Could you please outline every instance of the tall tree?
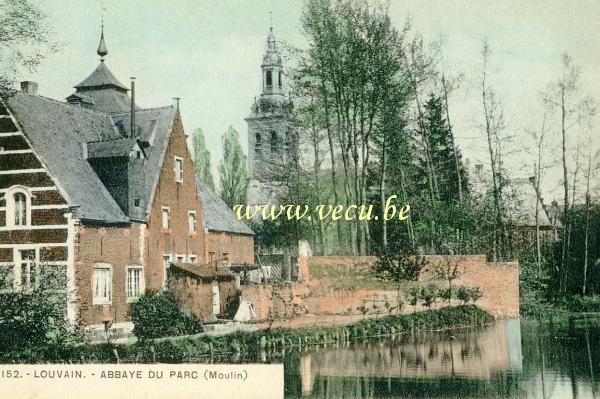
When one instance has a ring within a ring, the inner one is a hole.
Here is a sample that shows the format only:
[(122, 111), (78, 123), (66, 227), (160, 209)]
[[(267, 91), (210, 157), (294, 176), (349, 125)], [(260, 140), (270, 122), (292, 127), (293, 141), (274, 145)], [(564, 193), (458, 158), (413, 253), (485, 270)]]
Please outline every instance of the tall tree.
[(37, 67), (47, 54), (57, 50), (57, 46), (51, 39), (53, 33), (47, 23), (47, 17), (36, 4), (29, 0), (1, 0), (0, 5), (0, 94), (10, 94), (14, 89), (14, 83), (21, 70), (32, 71)]
[(569, 250), (569, 235), (571, 227), (570, 214), (570, 202), (569, 175), (569, 168), (567, 162), (570, 132), (574, 126), (579, 125), (595, 113), (595, 104), (589, 96), (582, 95), (579, 88), (580, 74), (580, 68), (574, 64), (570, 56), (565, 53), (562, 57), (562, 69), (559, 78), (548, 85), (546, 92), (542, 94), (542, 99), (550, 110), (557, 111), (560, 118), (559, 126), (561, 138), (561, 153), (563, 181), (563, 221), (562, 242), (560, 266), (564, 277), (561, 281), (560, 291), (566, 291), (566, 267)]
[(215, 186), (211, 169), (211, 154), (207, 148), (204, 134), (201, 128), (197, 128), (194, 133), (194, 160), (196, 168), (196, 173), (201, 182), (209, 186), (214, 192)]
[(248, 180), (248, 174), (246, 157), (241, 146), (238, 132), (230, 126), (222, 137), (223, 159), (219, 166), (221, 190), (221, 198), (231, 207), (238, 204), (244, 204), (246, 200), (246, 192)]
[(497, 99), (495, 92), (489, 81), (489, 66), (491, 51), (488, 41), (485, 38), (482, 48), (482, 67), (480, 85), (482, 103), (484, 114), (484, 122), (483, 129), (487, 143), (487, 148), (490, 161), (492, 180), (493, 216), (492, 247), (492, 254), (494, 261), (500, 257), (500, 241), (503, 230), (502, 226), (503, 222), (502, 189), (503, 185), (502, 168), (502, 160), (503, 140), (500, 134), (504, 128), (504, 122), (503, 111), (500, 104)]
[[(340, 177), (343, 183), (343, 197), (335, 190), (334, 195), (343, 200), (346, 205), (362, 205), (367, 203), (367, 179), (372, 147), (373, 134), (377, 120), (381, 117), (389, 86), (397, 77), (401, 64), (401, 36), (392, 26), (386, 8), (372, 5), (365, 1), (336, 0), (332, 1), (308, 0), (303, 15), (304, 33), (309, 42), (308, 61), (305, 71), (314, 79), (324, 109), (326, 129), (329, 143), (333, 185), (337, 185), (337, 171), (335, 166), (340, 158), (343, 173)], [(366, 254), (369, 237), (369, 226), (366, 220), (357, 220), (349, 223), (351, 253)]]

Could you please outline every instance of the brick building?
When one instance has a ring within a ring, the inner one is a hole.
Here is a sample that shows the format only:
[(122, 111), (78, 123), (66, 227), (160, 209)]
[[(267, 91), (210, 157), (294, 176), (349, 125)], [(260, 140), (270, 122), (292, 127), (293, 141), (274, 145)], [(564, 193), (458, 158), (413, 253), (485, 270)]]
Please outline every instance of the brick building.
[[(63, 102), (37, 95), (37, 83), (22, 82), (22, 91), (0, 101), (0, 271), (3, 290), (29, 289), (39, 282), (40, 271), (66, 276), (66, 305), (68, 318), (74, 322), (78, 319), (85, 325), (99, 325), (107, 316), (116, 323), (128, 321), (129, 304), (145, 291), (165, 288), (170, 284), (169, 273), (173, 264), (186, 264), (200, 275), (208, 277), (203, 225), (201, 203), (196, 187), (194, 162), (189, 152), (178, 106), (142, 109), (134, 104), (134, 93), (116, 79), (105, 63), (107, 49), (102, 35), (97, 53), (101, 57), (99, 66), (82, 82), (75, 87), (76, 91)], [(224, 271), (213, 281), (230, 283), (232, 279), (224, 277)]]
[(231, 266), (254, 265), (254, 233), (247, 225), (239, 220), (224, 201), (219, 198), (208, 185), (201, 183), (198, 179), (197, 184), (198, 191), (202, 205), (203, 216), (202, 219), (205, 241), (205, 250), (206, 258), (209, 263), (223, 261)]

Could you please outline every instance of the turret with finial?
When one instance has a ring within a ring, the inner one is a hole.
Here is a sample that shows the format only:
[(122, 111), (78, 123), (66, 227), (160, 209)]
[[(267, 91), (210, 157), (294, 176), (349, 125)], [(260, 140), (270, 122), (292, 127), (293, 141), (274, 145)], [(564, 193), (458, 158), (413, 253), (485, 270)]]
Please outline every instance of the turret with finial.
[(101, 61), (104, 61), (104, 57), (106, 56), (108, 52), (105, 41), (103, 31), (104, 25), (103, 21), (103, 17), (102, 16), (101, 32), (101, 36), (99, 45), (97, 50), (97, 54), (101, 57)]

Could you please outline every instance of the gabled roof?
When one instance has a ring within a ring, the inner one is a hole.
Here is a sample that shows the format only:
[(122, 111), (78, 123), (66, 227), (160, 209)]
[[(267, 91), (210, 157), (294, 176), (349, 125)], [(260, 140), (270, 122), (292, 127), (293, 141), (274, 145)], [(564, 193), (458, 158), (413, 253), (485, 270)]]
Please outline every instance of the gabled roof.
[(80, 91), (92, 90), (96, 88), (107, 87), (112, 87), (117, 89), (121, 91), (127, 92), (128, 88), (119, 82), (106, 65), (104, 61), (101, 61), (97, 68), (85, 79), (80, 83), (74, 87)]
[(201, 182), (199, 178), (196, 178), (196, 185), (201, 204), (203, 225), (204, 229), (210, 231), (232, 233), (246, 235), (254, 235), (253, 231), (244, 223), (237, 218), (232, 209), (213, 192), (209, 186)]
[(170, 106), (136, 111), (137, 139), (124, 138), (115, 126), (119, 120), (125, 129), (129, 132), (130, 114), (116, 114), (110, 115), (71, 105), (39, 96), (29, 95), (19, 92), (7, 100), (8, 105), (31, 144), (67, 196), (67, 200), (70, 206), (76, 207), (75, 216), (81, 219), (109, 223), (127, 223), (129, 219), (103, 184), (88, 160), (127, 155), (135, 147), (136, 143), (145, 142), (144, 180), (136, 191), (146, 199), (145, 216), (149, 213), (153, 196), (159, 177), (176, 113), (175, 106)]
[(121, 223), (129, 221), (127, 217), (102, 183), (84, 156), (83, 145), (88, 142), (104, 140), (113, 140), (121, 138), (110, 116), (39, 96), (29, 95), (18, 92), (6, 101), (8, 105), (24, 133), (43, 162), (48, 168), (50, 173), (57, 181), (60, 187), (65, 191), (69, 205), (76, 208), (75, 213), (77, 218), (113, 223)]

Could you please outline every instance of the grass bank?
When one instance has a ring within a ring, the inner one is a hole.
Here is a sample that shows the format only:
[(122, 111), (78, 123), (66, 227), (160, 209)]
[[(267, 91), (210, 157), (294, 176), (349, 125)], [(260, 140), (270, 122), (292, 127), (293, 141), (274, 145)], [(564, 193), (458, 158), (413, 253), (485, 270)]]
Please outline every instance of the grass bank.
[(69, 362), (78, 363), (156, 363), (177, 363), (186, 362), (229, 361), (233, 358), (249, 361), (260, 360), (265, 353), (284, 350), (295, 350), (314, 345), (354, 342), (361, 342), (413, 331), (438, 330), (472, 326), (480, 326), (493, 321), (493, 316), (473, 304), (403, 315), (364, 320), (348, 326), (320, 327), (310, 327), (295, 329), (278, 329), (241, 332), (219, 336), (197, 336), (179, 337), (141, 342), (131, 345), (87, 344), (29, 349), (25, 352), (0, 354), (0, 360), (4, 363)]

